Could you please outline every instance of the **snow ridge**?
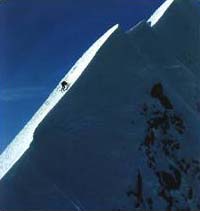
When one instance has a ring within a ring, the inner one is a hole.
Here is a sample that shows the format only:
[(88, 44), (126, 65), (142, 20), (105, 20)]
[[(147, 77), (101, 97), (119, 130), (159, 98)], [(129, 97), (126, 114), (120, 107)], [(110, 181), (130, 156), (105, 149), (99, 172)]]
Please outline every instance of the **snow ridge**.
[(166, 0), (153, 14), (148, 20), (147, 22), (150, 23), (151, 28), (152, 27), (157, 23), (167, 10), (174, 1), (175, 0)]
[(0, 156), (0, 181), (4, 176), (20, 158), (25, 152), (29, 147), (33, 139), (33, 135), (35, 130), (41, 122), (45, 117), (60, 100), (77, 80), (92, 60), (98, 51), (101, 47), (106, 41), (118, 28), (118, 23), (112, 27), (93, 44), (79, 59), (63, 78), (60, 82), (64, 80), (69, 83), (69, 87), (67, 91), (63, 92), (60, 91), (61, 88), (59, 83), (49, 96), (47, 99), (30, 120), (24, 127), (7, 147)]

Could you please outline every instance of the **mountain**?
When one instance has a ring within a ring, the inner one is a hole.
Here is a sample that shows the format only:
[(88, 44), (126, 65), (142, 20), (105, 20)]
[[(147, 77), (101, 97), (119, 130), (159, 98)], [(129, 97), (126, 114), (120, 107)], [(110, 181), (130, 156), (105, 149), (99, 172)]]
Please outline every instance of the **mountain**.
[(91, 47), (64, 78), (70, 82), (70, 89), (65, 93), (61, 93), (59, 84), (42, 107), (14, 141), (0, 157), (0, 209), (6, 210), (123, 210), (200, 210), (200, 161), (199, 156), (200, 138), (199, 134), (200, 128), (199, 120), (200, 115), (199, 54), (200, 49), (198, 37), (199, 17), (199, 6), (195, 1), (187, 0), (171, 1), (167, 0), (154, 14), (148, 21), (142, 21), (127, 32), (123, 32), (119, 26), (114, 26)]

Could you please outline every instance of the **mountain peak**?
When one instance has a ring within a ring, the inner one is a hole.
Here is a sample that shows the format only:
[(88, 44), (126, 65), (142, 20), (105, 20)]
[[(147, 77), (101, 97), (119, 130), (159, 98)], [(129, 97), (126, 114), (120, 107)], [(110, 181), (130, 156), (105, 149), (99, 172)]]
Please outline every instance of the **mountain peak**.
[(148, 20), (147, 22), (150, 23), (151, 27), (153, 27), (159, 20), (164, 14), (170, 6), (174, 1), (175, 0), (166, 0), (153, 14)]
[[(169, 10), (169, 13), (175, 9), (171, 9), (174, 8), (175, 8), (179, 10), (185, 10), (186, 7), (191, 14), (192, 12), (190, 10), (191, 8), (196, 10), (196, 7), (193, 5), (197, 4), (197, 1), (195, 0), (166, 0), (152, 15), (147, 21), (147, 23), (149, 23), (151, 27), (154, 27), (161, 19), (165, 17), (165, 15)], [(179, 13), (180, 12), (176, 13), (179, 14)]]
[(200, 38), (199, 33), (200, 19), (198, 13), (191, 0), (167, 0), (150, 19), (151, 25), (144, 20), (125, 34), (117, 25), (113, 27), (91, 46), (87, 52), (82, 56), (62, 80), (66, 80), (70, 85), (67, 93), (60, 92), (60, 83), (38, 111), (18, 136), (0, 157), (0, 210), (132, 210), (200, 210), (200, 162), (199, 158), (200, 138), (200, 87), (199, 80), (191, 69), (192, 65), (199, 64), (199, 68)]

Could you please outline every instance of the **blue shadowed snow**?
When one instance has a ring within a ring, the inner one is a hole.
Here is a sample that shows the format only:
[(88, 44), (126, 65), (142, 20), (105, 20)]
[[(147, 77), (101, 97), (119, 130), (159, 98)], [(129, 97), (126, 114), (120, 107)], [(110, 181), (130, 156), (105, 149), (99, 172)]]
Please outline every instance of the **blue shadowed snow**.
[[(197, 58), (199, 51), (197, 39), (187, 40), (188, 37), (195, 38), (197, 33), (198, 13), (191, 0), (181, 0), (173, 3), (155, 25), (151, 27), (149, 23), (142, 21), (125, 33), (120, 27), (113, 31), (100, 48), (79, 78), (70, 89), (47, 114), (35, 130), (32, 143), (24, 154), (0, 181), (0, 209), (67, 210), (151, 210), (190, 210), (194, 211), (200, 209), (200, 160), (199, 156), (200, 140), (199, 132), (200, 128), (200, 92), (198, 68), (199, 59), (190, 60), (182, 55), (186, 45), (189, 52)], [(193, 30), (187, 32), (179, 39), (179, 30), (175, 30), (177, 26), (181, 31), (190, 24)], [(174, 40), (170, 37), (175, 33)]]

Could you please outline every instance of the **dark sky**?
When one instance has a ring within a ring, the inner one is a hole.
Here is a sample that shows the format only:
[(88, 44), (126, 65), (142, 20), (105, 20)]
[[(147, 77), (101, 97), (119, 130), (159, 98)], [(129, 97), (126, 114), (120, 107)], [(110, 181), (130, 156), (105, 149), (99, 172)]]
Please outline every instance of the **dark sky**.
[(0, 0), (0, 99), (0, 151), (2, 151), (5, 147), (23, 127), (47, 97), (58, 82), (66, 73), (73, 64), (92, 43), (110, 27), (118, 22), (122, 29), (127, 30), (139, 21), (143, 19), (147, 19), (164, 0)]

